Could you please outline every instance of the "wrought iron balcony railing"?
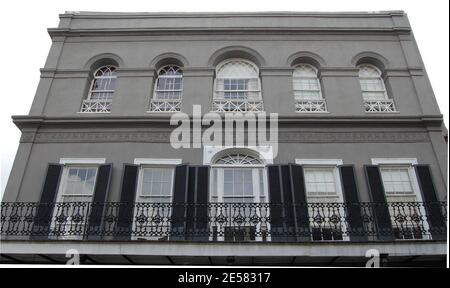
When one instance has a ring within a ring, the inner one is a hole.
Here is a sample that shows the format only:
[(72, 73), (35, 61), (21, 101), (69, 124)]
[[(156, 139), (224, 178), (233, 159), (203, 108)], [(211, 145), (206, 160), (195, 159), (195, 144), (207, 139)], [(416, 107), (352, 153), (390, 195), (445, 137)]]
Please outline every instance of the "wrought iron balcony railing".
[(143, 240), (166, 241), (220, 241), (231, 242), (252, 241), (285, 242), (328, 241), (391, 241), (405, 239), (419, 240), (446, 239), (446, 221), (447, 215), (446, 202), (423, 203), (411, 202), (385, 203), (312, 203), (301, 205), (292, 205), (261, 203), (210, 203), (206, 204), (148, 203), (93, 203), (81, 202), (59, 203), (35, 203), (16, 202), (1, 204), (1, 239), (17, 239), (94, 240)]

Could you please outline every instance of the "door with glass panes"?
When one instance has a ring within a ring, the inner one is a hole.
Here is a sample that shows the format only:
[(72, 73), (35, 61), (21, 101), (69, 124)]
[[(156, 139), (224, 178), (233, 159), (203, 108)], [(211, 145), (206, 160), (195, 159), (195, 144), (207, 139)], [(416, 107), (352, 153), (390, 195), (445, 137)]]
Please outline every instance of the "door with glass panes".
[(247, 154), (237, 153), (225, 155), (216, 160), (211, 169), (211, 182), (210, 195), (211, 207), (210, 212), (212, 221), (210, 225), (212, 235), (211, 240), (226, 241), (238, 241), (267, 240), (269, 208), (267, 204), (267, 179), (265, 166), (260, 159)]
[(165, 166), (154, 166), (142, 165), (139, 170), (138, 185), (133, 217), (133, 232), (132, 234), (134, 239), (157, 240), (168, 240), (170, 229), (170, 219), (172, 211), (172, 196), (174, 172), (174, 168)]

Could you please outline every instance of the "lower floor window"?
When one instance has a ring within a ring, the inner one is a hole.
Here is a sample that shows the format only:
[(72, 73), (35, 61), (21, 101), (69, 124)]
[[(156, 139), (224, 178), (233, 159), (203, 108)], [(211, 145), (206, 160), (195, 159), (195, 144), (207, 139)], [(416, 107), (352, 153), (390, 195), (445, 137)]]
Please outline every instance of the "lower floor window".
[(53, 225), (52, 230), (54, 235), (58, 237), (69, 238), (82, 238), (85, 229), (86, 223), (85, 219), (88, 215), (93, 196), (97, 174), (97, 166), (81, 166), (69, 165), (64, 168), (62, 178), (60, 189), (57, 198), (53, 213)]

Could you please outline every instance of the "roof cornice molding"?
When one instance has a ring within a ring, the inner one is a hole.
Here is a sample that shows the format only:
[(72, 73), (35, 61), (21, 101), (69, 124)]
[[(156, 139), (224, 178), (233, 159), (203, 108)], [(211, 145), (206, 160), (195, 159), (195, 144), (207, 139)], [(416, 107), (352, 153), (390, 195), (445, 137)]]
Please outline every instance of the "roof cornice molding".
[(212, 34), (216, 35), (220, 34), (233, 35), (267, 35), (274, 34), (278, 35), (282, 34), (291, 35), (295, 34), (302, 35), (349, 35), (390, 34), (395, 35), (408, 34), (412, 31), (410, 27), (403, 27), (398, 26), (386, 28), (384, 27), (374, 28), (348, 27), (297, 27), (293, 28), (283, 27), (188, 27), (172, 28), (168, 27), (164, 28), (122, 28), (112, 29), (108, 28), (96, 29), (82, 29), (60, 28), (49, 28), (48, 33), (52, 38), (59, 37), (99, 36), (125, 36), (170, 35), (178, 35), (182, 34), (189, 35), (205, 35)]
[[(300, 115), (294, 114), (292, 115), (278, 115), (279, 124), (328, 124), (337, 125), (341, 124), (346, 125), (350, 124), (359, 125), (383, 125), (388, 124), (397, 125), (409, 124), (431, 126), (441, 125), (443, 121), (443, 115), (405, 116), (373, 115), (359, 116), (343, 116), (321, 115)], [(113, 116), (91, 115), (84, 117), (49, 117), (21, 115), (12, 116), (13, 122), (19, 129), (30, 128), (36, 128), (45, 125), (83, 125), (100, 124), (113, 125), (156, 124), (160, 123), (164, 124), (168, 124), (172, 114), (156, 114), (144, 117), (138, 116)], [(267, 121), (269, 121), (269, 115), (267, 115)]]
[(355, 12), (297, 12), (285, 11), (251, 12), (100, 12), (78, 11), (69, 11), (59, 15), (60, 18), (99, 19), (119, 19), (142, 18), (210, 18), (233, 17), (297, 17), (312, 17), (335, 18), (373, 18), (399, 16), (403, 16), (405, 15), (404, 11), (398, 10), (392, 10), (394, 11)]

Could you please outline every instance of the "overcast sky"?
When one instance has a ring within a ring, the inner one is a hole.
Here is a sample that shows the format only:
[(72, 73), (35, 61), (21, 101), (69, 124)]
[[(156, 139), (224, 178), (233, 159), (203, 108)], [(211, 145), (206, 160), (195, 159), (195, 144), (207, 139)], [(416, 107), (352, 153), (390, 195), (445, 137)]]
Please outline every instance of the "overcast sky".
[(3, 193), (16, 152), (20, 136), (19, 131), (11, 121), (11, 115), (23, 115), (28, 113), (39, 81), (39, 68), (43, 68), (51, 43), (46, 28), (56, 27), (59, 21), (58, 14), (68, 11), (150, 12), (212, 12), (266, 11), (361, 11), (404, 10), (408, 15), (436, 96), (448, 128), (449, 89), (448, 85), (449, 71), (448, 65), (449, 61), (449, 0), (385, 0), (369, 1), (337, 0), (290, 1), (286, 0), (258, 1), (233, 0), (217, 1), (172, 0), (166, 1), (150, 1), (74, 0), (70, 1), (58, 0), (16, 1), (1, 1), (0, 7), (2, 12), (0, 19), (2, 67), (0, 71), (2, 98), (0, 125), (2, 133), (1, 150), (2, 154), (1, 171), (1, 193)]

